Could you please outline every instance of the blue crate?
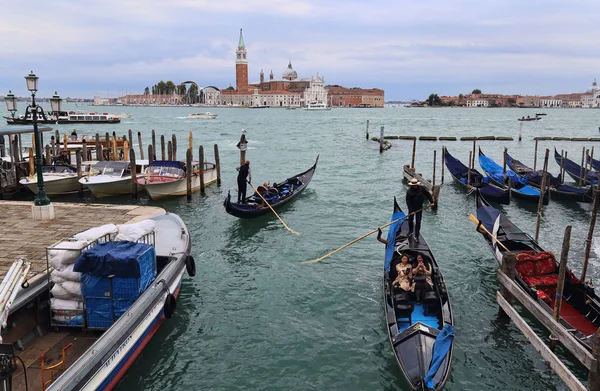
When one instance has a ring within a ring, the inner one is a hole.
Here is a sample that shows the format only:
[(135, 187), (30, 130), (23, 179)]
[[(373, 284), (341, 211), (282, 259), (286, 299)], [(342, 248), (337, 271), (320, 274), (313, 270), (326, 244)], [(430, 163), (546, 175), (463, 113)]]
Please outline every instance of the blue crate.
[(112, 283), (110, 278), (99, 277), (91, 275), (86, 273), (82, 273), (80, 281), (81, 282), (83, 298), (112, 298), (113, 294), (113, 290)]
[(87, 327), (94, 329), (107, 329), (114, 323), (113, 306), (113, 301), (109, 298), (86, 298), (85, 303), (86, 309)]
[(135, 300), (113, 300), (113, 316), (115, 321), (121, 317), (130, 307), (134, 304)]

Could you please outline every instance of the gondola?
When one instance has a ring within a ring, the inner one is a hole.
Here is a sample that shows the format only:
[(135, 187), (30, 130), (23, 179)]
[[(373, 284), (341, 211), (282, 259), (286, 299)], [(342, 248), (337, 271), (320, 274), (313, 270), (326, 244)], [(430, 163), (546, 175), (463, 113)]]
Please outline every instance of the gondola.
[[(512, 196), (516, 198), (531, 202), (538, 203), (541, 194), (540, 190), (532, 187), (527, 184), (527, 180), (520, 177), (513, 171), (509, 169), (504, 170), (502, 166), (498, 165), (494, 160), (488, 157), (482, 152), (481, 148), (479, 148), (479, 163), (483, 170), (489, 177), (491, 182), (500, 187), (509, 189)], [(549, 197), (548, 192), (544, 192), (543, 205), (547, 205), (549, 201)]]
[(580, 180), (583, 185), (594, 185), (598, 184), (598, 173), (594, 171), (585, 170), (583, 167), (570, 159), (562, 157), (555, 148), (554, 152), (555, 160), (560, 167), (564, 167), (565, 171), (579, 184)]
[[(273, 209), (275, 209), (287, 203), (298, 196), (308, 185), (312, 178), (316, 169), (319, 157), (318, 155), (313, 166), (307, 170), (301, 173), (287, 179), (280, 183), (275, 184), (270, 188), (266, 188), (260, 185), (257, 189)], [(254, 218), (268, 213), (272, 213), (269, 207), (265, 205), (260, 196), (255, 193), (245, 199), (243, 203), (235, 203), (231, 201), (231, 195), (229, 191), (224, 202), (225, 211), (234, 216), (241, 218)]]
[[(584, 188), (580, 188), (562, 183), (560, 176), (558, 178), (547, 172), (546, 176), (547, 185), (546, 189), (550, 195), (550, 199), (556, 199), (561, 200), (582, 202), (591, 203), (593, 199), (593, 189), (590, 187)], [(507, 167), (509, 167), (521, 177), (527, 180), (528, 184), (537, 188), (541, 188), (541, 184), (543, 177), (543, 170), (534, 170), (508, 154), (506, 156)]]
[[(388, 334), (396, 360), (411, 390), (441, 390), (447, 382), (451, 367), (454, 331), (454, 321), (447, 290), (440, 270), (431, 250), (421, 234), (417, 243), (409, 234), (405, 216), (394, 197), (394, 211), (392, 217), (393, 224), (389, 227), (385, 256), (383, 286)], [(391, 286), (398, 274), (396, 267), (400, 261), (401, 254), (415, 259), (419, 254), (431, 267), (433, 288), (428, 288), (424, 294), (422, 302), (418, 304), (413, 293)]]
[[(544, 250), (530, 235), (522, 231), (503, 214), (491, 206), (477, 193), (476, 201), (479, 224), (484, 226), (501, 243), (512, 252), (516, 254), (517, 262), (516, 268), (517, 272), (516, 281), (537, 303), (544, 310), (552, 316), (558, 278), (558, 264), (553, 254)], [(560, 323), (585, 347), (591, 350), (593, 342), (593, 337), (600, 324), (600, 301), (593, 288), (578, 280), (571, 271), (567, 269), (564, 288)], [(503, 247), (496, 244), (485, 231), (478, 226), (478, 230), (484, 237), (497, 261), (501, 264), (503, 255), (506, 251)]]
[[(502, 204), (510, 204), (510, 194), (508, 190), (500, 188), (488, 182), (490, 181), (475, 169), (471, 169), (471, 186), (480, 189), (483, 196), (490, 201)], [(469, 168), (449, 153), (447, 149), (445, 149), (444, 158), (444, 162), (455, 182), (467, 189), (467, 185)]]
[(600, 171), (600, 160), (594, 159), (589, 155), (586, 155), (586, 159), (588, 164), (591, 164), (592, 168), (597, 171)]

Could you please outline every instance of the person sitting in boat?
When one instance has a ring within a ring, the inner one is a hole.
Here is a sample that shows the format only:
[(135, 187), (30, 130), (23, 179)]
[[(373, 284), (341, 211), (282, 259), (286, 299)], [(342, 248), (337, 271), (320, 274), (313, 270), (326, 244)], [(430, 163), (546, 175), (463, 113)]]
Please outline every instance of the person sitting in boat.
[(409, 259), (407, 255), (402, 255), (401, 260), (396, 266), (396, 270), (398, 275), (392, 284), (393, 287), (401, 289), (407, 292), (413, 291), (412, 281), (413, 277), (412, 270), (412, 266), (409, 262)]
[(431, 265), (427, 262), (425, 262), (422, 256), (418, 254), (417, 259), (417, 265), (413, 268), (414, 274), (414, 281), (413, 288), (416, 294), (416, 298), (417, 304), (421, 302), (424, 296), (425, 292), (433, 289), (433, 283), (431, 279), (432, 269)]
[(70, 136), (71, 140), (77, 140), (78, 135), (77, 134), (76, 130), (74, 129), (71, 134)]

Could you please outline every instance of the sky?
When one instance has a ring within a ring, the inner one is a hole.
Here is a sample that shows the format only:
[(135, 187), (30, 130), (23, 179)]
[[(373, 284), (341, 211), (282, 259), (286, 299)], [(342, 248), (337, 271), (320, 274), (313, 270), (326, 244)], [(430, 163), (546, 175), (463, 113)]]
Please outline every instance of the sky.
[(249, 82), (258, 81), (261, 69), (280, 78), (290, 59), (299, 77), (323, 76), (326, 83), (354, 87), (385, 89), (385, 100), (425, 100), (432, 92), (441, 95), (466, 94), (477, 88), (484, 93), (547, 95), (585, 91), (600, 74), (600, 2), (579, 0), (558, 1), (550, 0), (411, 0), (317, 0), (92, 0), (31, 0), (4, 2), (0, 11), (0, 97), (11, 91), (18, 96), (28, 96), (24, 78), (32, 69), (39, 77), (39, 96), (50, 97), (56, 90), (61, 97), (113, 97), (131, 93), (140, 93), (162, 80), (178, 83), (191, 79), (201, 86), (214, 85), (222, 89), (235, 84), (235, 52), (241, 27), (248, 53)]

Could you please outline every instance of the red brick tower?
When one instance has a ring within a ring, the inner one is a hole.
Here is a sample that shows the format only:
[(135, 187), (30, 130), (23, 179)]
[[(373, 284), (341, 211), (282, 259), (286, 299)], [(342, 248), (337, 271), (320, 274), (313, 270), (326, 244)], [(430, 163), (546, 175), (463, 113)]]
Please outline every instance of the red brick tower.
[(243, 93), (247, 92), (248, 88), (248, 72), (247, 53), (244, 42), (242, 33), (242, 29), (240, 29), (240, 35), (239, 40), (238, 47), (236, 51), (236, 89), (239, 93)]

